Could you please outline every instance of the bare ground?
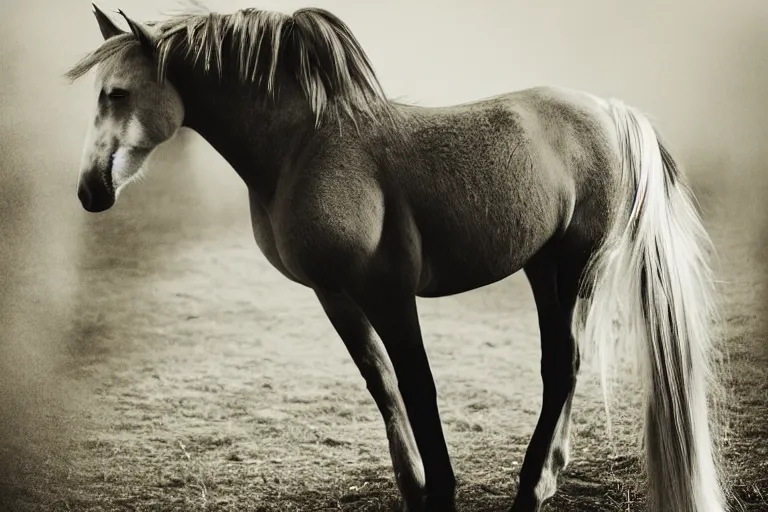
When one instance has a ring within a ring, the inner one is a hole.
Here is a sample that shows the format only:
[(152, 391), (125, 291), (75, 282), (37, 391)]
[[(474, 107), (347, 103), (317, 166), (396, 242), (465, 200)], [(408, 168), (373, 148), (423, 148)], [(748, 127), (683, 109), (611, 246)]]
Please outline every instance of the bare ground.
[[(82, 237), (72, 321), (65, 323), (63, 355), (56, 366), (56, 399), (42, 399), (34, 413), (4, 419), (6, 438), (0, 445), (0, 499), (5, 511), (286, 511), (303, 510), (390, 511), (398, 505), (382, 422), (361, 378), (310, 291), (287, 281), (268, 265), (254, 245), (244, 210), (209, 221), (187, 204), (145, 207), (138, 191), (107, 215), (88, 217)], [(524, 452), (540, 407), (538, 331), (532, 296), (523, 275), (517, 275), (502, 283), (460, 296), (420, 301), (423, 329), (439, 392), (441, 414), (457, 478), (460, 511), (503, 511), (510, 506)], [(723, 441), (730, 488), (739, 507), (749, 511), (768, 510), (768, 357), (764, 324), (766, 244), (754, 241), (759, 214), (727, 214), (712, 207), (710, 225), (721, 255), (720, 274), (730, 356), (729, 392), (730, 433)], [(631, 511), (643, 509), (643, 489), (637, 457), (638, 398), (632, 386), (617, 395), (612, 438), (607, 435), (600, 390), (588, 368), (578, 387), (573, 414), (572, 461), (548, 510), (586, 511), (599, 510)], [(29, 284), (29, 308), (36, 303), (35, 287)]]

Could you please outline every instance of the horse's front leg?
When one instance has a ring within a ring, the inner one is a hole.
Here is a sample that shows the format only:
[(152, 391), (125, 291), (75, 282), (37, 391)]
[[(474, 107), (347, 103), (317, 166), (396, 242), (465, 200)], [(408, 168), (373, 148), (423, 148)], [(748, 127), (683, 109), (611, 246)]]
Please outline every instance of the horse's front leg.
[(454, 497), (455, 481), (438, 411), (436, 389), (421, 334), (415, 296), (411, 293), (398, 288), (395, 280), (367, 282), (352, 295), (379, 335), (392, 362), (398, 385), (424, 466), (426, 481), (426, 493), (423, 510), (430, 512), (449, 512), (455, 509)]
[(404, 499), (405, 510), (409, 512), (420, 512), (424, 506), (425, 479), (423, 466), (403, 402), (397, 386), (397, 380), (392, 365), (383, 345), (365, 316), (352, 300), (342, 293), (317, 292), (318, 297), (329, 319), (343, 341), (364, 379), (370, 392), (384, 419), (397, 484)]

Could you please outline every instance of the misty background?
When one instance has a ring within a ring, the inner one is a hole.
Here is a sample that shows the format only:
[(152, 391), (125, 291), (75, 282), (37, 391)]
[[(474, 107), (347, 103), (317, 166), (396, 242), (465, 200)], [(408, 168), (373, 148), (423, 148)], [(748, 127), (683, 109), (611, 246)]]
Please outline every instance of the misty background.
[[(196, 240), (248, 223), (246, 192), (236, 175), (200, 137), (186, 130), (152, 156), (149, 179), (128, 189), (114, 209), (98, 216), (84, 212), (75, 196), (80, 154), (95, 97), (91, 77), (68, 85), (63, 72), (102, 41), (88, 1), (67, 0), (3, 1), (0, 6), (0, 460), (9, 479), (20, 478), (42, 461), (65, 457), (74, 430), (87, 427), (88, 381), (69, 378), (83, 353), (90, 357), (99, 350), (79, 345), (82, 332), (105, 323), (89, 317), (95, 290), (126, 286), (109, 306), (121, 321), (130, 323), (135, 290), (151, 286), (152, 268), (161, 268), (170, 252), (187, 250)], [(753, 268), (766, 264), (768, 125), (768, 3), (763, 0), (692, 0), (625, 2), (610, 0), (553, 0), (545, 2), (503, 0), (281, 1), (207, 1), (206, 6), (223, 13), (250, 6), (289, 12), (306, 5), (327, 8), (346, 22), (363, 45), (389, 97), (430, 107), (464, 102), (535, 85), (560, 85), (622, 99), (652, 115), (699, 191), (705, 213), (717, 230), (736, 232), (747, 249), (737, 254)], [(143, 257), (132, 280), (94, 283), (79, 276), (82, 271), (137, 252)], [(137, 19), (151, 20), (181, 7), (180, 2), (139, 0), (121, 3), (112, 0), (99, 3), (104, 10), (121, 8)], [(187, 243), (176, 246), (153, 245), (151, 233), (165, 230), (182, 232)], [(720, 247), (726, 280), (753, 279), (752, 275), (728, 273), (729, 248)], [(105, 249), (107, 235), (118, 242)], [(765, 302), (765, 295), (755, 294), (754, 303)]]

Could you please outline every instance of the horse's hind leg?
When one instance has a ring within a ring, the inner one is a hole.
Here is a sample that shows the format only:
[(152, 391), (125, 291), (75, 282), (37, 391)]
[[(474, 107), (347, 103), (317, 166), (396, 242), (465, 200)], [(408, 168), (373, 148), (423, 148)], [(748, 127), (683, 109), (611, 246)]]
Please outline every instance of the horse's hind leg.
[(557, 261), (552, 250), (538, 256), (524, 268), (533, 291), (538, 313), (542, 352), (541, 373), (543, 384), (543, 401), (539, 419), (528, 447), (519, 478), (518, 492), (512, 508), (513, 512), (538, 511), (545, 500), (555, 494), (557, 475), (567, 465), (569, 450), (569, 434), (571, 407), (579, 365), (578, 346), (571, 333), (571, 321), (578, 289), (579, 278), (586, 262), (576, 262), (579, 258), (574, 255), (566, 261)]

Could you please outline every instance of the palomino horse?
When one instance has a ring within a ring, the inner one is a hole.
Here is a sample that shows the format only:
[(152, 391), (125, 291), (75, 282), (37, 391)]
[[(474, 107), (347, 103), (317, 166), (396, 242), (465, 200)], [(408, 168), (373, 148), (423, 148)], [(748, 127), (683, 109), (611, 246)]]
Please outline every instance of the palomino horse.
[(709, 243), (684, 178), (647, 118), (621, 102), (556, 88), (535, 88), (447, 108), (424, 108), (391, 102), (384, 95), (366, 55), (345, 23), (322, 9), (300, 9), (291, 15), (248, 9), (231, 14), (179, 14), (159, 23), (143, 24), (125, 17), (131, 30), (123, 33), (98, 7), (95, 12), (105, 42), (67, 73), (74, 80), (97, 66), (98, 100), (84, 152), (77, 196), (90, 213), (109, 209), (152, 151), (184, 125), (198, 132), (227, 160), (248, 187), (254, 236), (265, 257), (289, 279), (312, 289), (355, 362), (384, 419), (398, 488), (408, 511), (446, 511), (455, 509), (455, 480), (436, 405), (436, 390), (420, 331), (415, 297), (438, 297), (480, 288), (524, 269), (534, 292), (541, 334), (543, 406), (521, 469), (513, 511), (536, 511), (555, 493), (557, 476), (567, 464), (571, 404), (580, 363), (580, 338), (608, 352), (618, 341), (637, 349), (646, 391), (645, 457), (651, 506), (660, 511), (715, 512), (725, 508), (712, 440), (707, 399), (711, 365), (712, 280), (705, 255)]

